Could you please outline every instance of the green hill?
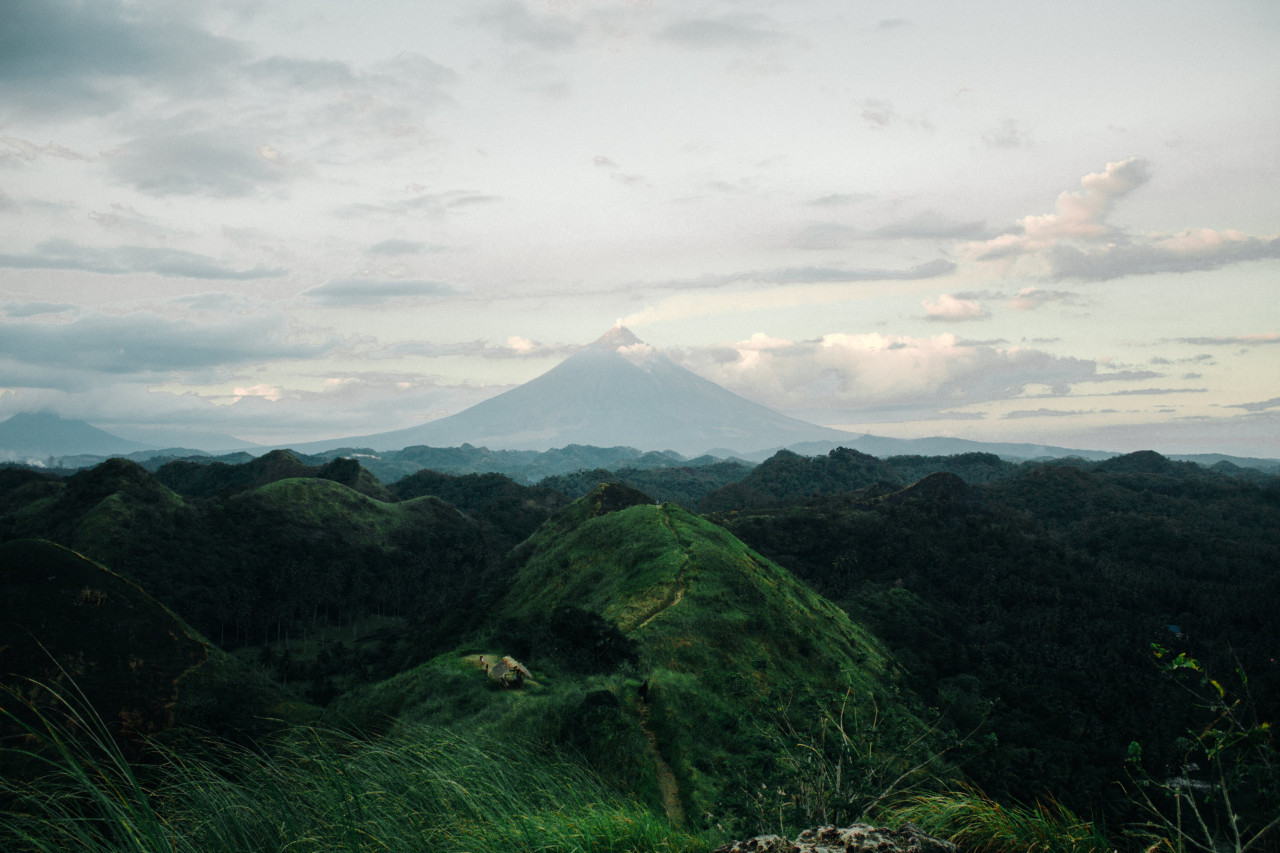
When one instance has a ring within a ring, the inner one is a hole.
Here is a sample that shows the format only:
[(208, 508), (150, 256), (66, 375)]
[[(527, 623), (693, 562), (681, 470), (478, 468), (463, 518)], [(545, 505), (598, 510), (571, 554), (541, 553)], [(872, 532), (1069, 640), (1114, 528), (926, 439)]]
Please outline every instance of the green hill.
[[(920, 727), (899, 691), (897, 668), (883, 646), (844, 614), (775, 564), (758, 556), (727, 532), (672, 504), (654, 505), (646, 496), (622, 486), (605, 484), (552, 518), (511, 556), (501, 587), (491, 592), (489, 629), (474, 642), (390, 679), (340, 697), (329, 707), (328, 717), (367, 726), (426, 723), (456, 727), (483, 741), (568, 743), (582, 752), (602, 774), (636, 791), (677, 820), (702, 826), (708, 816), (750, 812), (753, 788), (784, 773), (781, 752), (790, 736), (818, 725), (848, 697), (849, 721), (876, 717), (900, 733)], [(485, 677), (478, 656), (495, 663), (504, 654), (513, 654), (531, 669), (533, 680), (519, 689), (504, 690)], [(915, 751), (906, 749), (886, 762), (909, 767)]]

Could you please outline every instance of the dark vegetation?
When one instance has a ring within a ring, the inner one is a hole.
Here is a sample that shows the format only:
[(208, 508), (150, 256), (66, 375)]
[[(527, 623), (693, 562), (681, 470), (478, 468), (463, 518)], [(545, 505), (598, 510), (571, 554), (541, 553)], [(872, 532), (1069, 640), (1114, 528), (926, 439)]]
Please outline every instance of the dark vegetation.
[[(1233, 764), (1234, 806), (1255, 829), (1280, 808), (1280, 778), (1267, 722), (1280, 714), (1280, 478), (1135, 454), (1098, 462), (1011, 463), (989, 454), (879, 459), (844, 448), (813, 458), (782, 451), (761, 464), (567, 447), (556, 464), (582, 460), (578, 473), (558, 472), (534, 486), (494, 472), (392, 471), (429, 461), (474, 466), (493, 451), (464, 448), (408, 448), (380, 470), (367, 458), (305, 457), (283, 451), (245, 462), (170, 460), (153, 471), (119, 458), (67, 476), (15, 467), (0, 468), (0, 560), (10, 611), (0, 611), (2, 667), (64, 685), (83, 675), (115, 731), (163, 732), (175, 718), (238, 738), (260, 736), (265, 720), (306, 720), (309, 702), (325, 707), (325, 722), (398, 737), (408, 725), (447, 728), (484, 742), (569, 747), (611, 786), (677, 826), (749, 832), (859, 817), (929, 779), (976, 785), (950, 802), (1053, 801), (1122, 832), (1178, 798), (1167, 782), (1214, 766), (1214, 747), (1186, 733), (1216, 731), (1249, 758)], [(520, 658), (535, 674), (522, 690), (508, 692), (482, 676), (478, 659)], [(1200, 702), (1151, 657), (1154, 643), (1195, 663)], [(116, 628), (144, 611), (149, 640)], [(165, 657), (194, 655), (177, 676)]]

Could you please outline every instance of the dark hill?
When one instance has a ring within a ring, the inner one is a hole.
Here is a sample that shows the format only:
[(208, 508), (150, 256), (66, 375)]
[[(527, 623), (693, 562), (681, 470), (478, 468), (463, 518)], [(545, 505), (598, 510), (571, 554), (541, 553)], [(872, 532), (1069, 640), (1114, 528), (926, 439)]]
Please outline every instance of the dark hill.
[(740, 480), (708, 494), (698, 506), (703, 512), (711, 512), (735, 508), (756, 508), (784, 503), (791, 500), (819, 494), (837, 494), (851, 492), (879, 481), (897, 481), (896, 473), (884, 461), (857, 451), (841, 447), (832, 450), (824, 456), (808, 457), (784, 450), (778, 452), (755, 468)]
[[(135, 585), (80, 555), (43, 540), (19, 540), (0, 543), (0, 580), (6, 593), (0, 597), (0, 684), (58, 715), (66, 710), (45, 688), (50, 687), (73, 700), (80, 693), (117, 737), (138, 747), (140, 738), (154, 736), (182, 723), (226, 733), (263, 730), (262, 718), (306, 715), (304, 707), (286, 705), (279, 690), (243, 668), (185, 625), (180, 619)], [(0, 733), (12, 735), (14, 720), (0, 721)]]
[(155, 472), (155, 479), (187, 498), (226, 497), (285, 479), (301, 477), (324, 479), (340, 483), (376, 499), (389, 500), (390, 496), (386, 489), (354, 459), (336, 458), (317, 465), (309, 464), (289, 450), (276, 450), (239, 464), (230, 464), (220, 461), (207, 463), (179, 460), (167, 462)]

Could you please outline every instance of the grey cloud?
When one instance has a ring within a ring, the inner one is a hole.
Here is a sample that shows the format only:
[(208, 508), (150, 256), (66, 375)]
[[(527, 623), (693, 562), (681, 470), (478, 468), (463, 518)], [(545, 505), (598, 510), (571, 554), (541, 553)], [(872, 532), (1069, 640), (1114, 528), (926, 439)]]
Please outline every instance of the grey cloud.
[(535, 341), (528, 342), (528, 346), (519, 347), (505, 346), (495, 346), (484, 340), (443, 344), (435, 344), (427, 342), (405, 342), (386, 348), (385, 353), (392, 356), (413, 355), (429, 357), (467, 356), (491, 359), (506, 359), (566, 357), (579, 350), (581, 346), (568, 344), (545, 344)]
[(1013, 119), (1006, 119), (999, 127), (983, 134), (981, 138), (984, 145), (989, 148), (1000, 149), (1010, 149), (1028, 147), (1032, 145), (1029, 132)]
[(876, 29), (882, 31), (891, 31), (906, 28), (912, 25), (909, 20), (898, 18), (892, 18), (888, 19), (883, 19), (877, 22)]
[(290, 169), (263, 156), (263, 140), (254, 140), (243, 134), (217, 131), (198, 131), (162, 134), (133, 140), (120, 148), (110, 159), (111, 168), (116, 177), (145, 193), (156, 196), (181, 195), (204, 195), (219, 198), (246, 197), (263, 186), (283, 182), (293, 177)]
[(394, 238), (385, 240), (371, 246), (366, 250), (368, 254), (391, 256), (419, 254), (427, 249), (427, 244), (419, 241), (412, 241)]
[(68, 303), (56, 303), (40, 301), (32, 302), (10, 302), (3, 305), (1, 309), (6, 316), (13, 318), (23, 318), (42, 315), (61, 313), (73, 310), (78, 306)]
[(6, 80), (7, 102), (22, 110), (39, 113), (70, 111), (100, 113), (113, 109), (125, 100), (119, 83), (123, 79), (139, 80), (168, 91), (189, 91), (192, 84), (207, 85), (227, 63), (242, 57), (245, 49), (237, 42), (213, 35), (175, 16), (150, 14), (148, 9), (119, 2), (69, 2), (65, 0), (6, 0), (3, 25), (0, 29), (0, 79)]
[(372, 305), (381, 304), (393, 299), (454, 296), (458, 293), (454, 288), (442, 282), (413, 280), (389, 280), (348, 279), (331, 281), (305, 291), (303, 296), (323, 305), (334, 306)]
[(358, 83), (358, 76), (349, 64), (334, 60), (323, 60), (303, 59), (275, 56), (249, 64), (246, 68), (250, 78), (260, 83), (276, 84), (290, 89), (325, 88), (349, 86)]
[(1269, 239), (1249, 237), (1236, 240), (1224, 240), (1215, 247), (1191, 251), (1178, 251), (1154, 244), (1128, 243), (1088, 252), (1063, 244), (1055, 245), (1048, 255), (1054, 280), (1073, 279), (1088, 281), (1102, 281), (1131, 275), (1214, 270), (1230, 264), (1256, 260), (1280, 258), (1280, 238)]
[(875, 195), (864, 193), (836, 193), (822, 196), (806, 201), (805, 204), (813, 206), (841, 206), (867, 202), (874, 199)]
[(1043, 408), (1032, 410), (1016, 410), (1005, 413), (1001, 419), (1016, 419), (1040, 417), (1064, 417), (1091, 414), (1096, 413), (1092, 410), (1058, 410)]
[(861, 104), (861, 116), (872, 128), (883, 128), (901, 116), (889, 102), (874, 99), (866, 99)]
[(365, 203), (346, 205), (335, 210), (334, 214), (341, 217), (421, 215), (440, 216), (458, 208), (501, 201), (499, 197), (466, 191), (450, 191), (445, 193), (416, 195), (410, 198), (378, 204), (374, 203)]
[(289, 323), (280, 317), (263, 317), (208, 325), (169, 320), (154, 314), (138, 313), (116, 317), (97, 315), (67, 323), (0, 323), (0, 358), (25, 366), (38, 366), (47, 370), (68, 370), (112, 374), (163, 373), (240, 365), (258, 361), (316, 357), (336, 347), (336, 339), (319, 343), (291, 340)]
[(1135, 396), (1158, 395), (1181, 393), (1207, 393), (1208, 389), (1204, 388), (1151, 388), (1147, 389), (1129, 389), (1111, 392), (1104, 396)]
[(81, 154), (51, 141), (42, 146), (20, 137), (5, 137), (0, 139), (0, 143), (6, 147), (8, 151), (0, 150), (0, 163), (10, 157), (17, 157), (24, 160), (32, 161), (44, 156), (54, 157), (60, 159), (86, 161), (91, 159)]
[(698, 18), (681, 21), (669, 25), (659, 32), (659, 38), (693, 47), (704, 48), (737, 47), (742, 48), (755, 48), (783, 40), (787, 37), (764, 16), (749, 14), (731, 14), (718, 17)]
[(874, 232), (877, 237), (896, 239), (983, 239), (989, 236), (985, 223), (981, 221), (958, 221), (932, 210), (926, 210), (901, 221), (880, 227)]
[(0, 267), (27, 269), (63, 269), (105, 274), (150, 273), (168, 277), (227, 280), (246, 280), (281, 276), (286, 270), (259, 266), (248, 270), (238, 270), (227, 267), (206, 256), (174, 249), (136, 246), (124, 246), (108, 249), (89, 247), (60, 239), (46, 241), (38, 245), (35, 253), (22, 255), (0, 255)]
[(714, 288), (740, 282), (758, 282), (768, 284), (830, 283), (895, 280), (922, 280), (948, 275), (956, 269), (956, 265), (949, 261), (937, 259), (906, 270), (896, 270), (869, 268), (851, 270), (831, 267), (817, 267), (813, 266), (781, 268), (702, 277), (697, 279), (669, 282), (662, 286), (680, 289)]
[(601, 168), (615, 169), (619, 168), (619, 164), (607, 157), (603, 156), (596, 156), (593, 161), (593, 163), (596, 167)]
[(507, 2), (494, 3), (472, 19), (484, 25), (492, 27), (503, 40), (513, 43), (528, 45), (543, 50), (554, 51), (572, 47), (578, 40), (579, 28), (575, 23), (553, 15), (541, 15), (532, 13), (525, 5), (517, 0), (507, 0)]
[(803, 228), (796, 236), (793, 243), (798, 248), (819, 250), (838, 249), (846, 248), (860, 235), (857, 230), (849, 226), (837, 223), (814, 223)]
[(1011, 307), (1015, 310), (1033, 310), (1052, 302), (1061, 302), (1068, 305), (1076, 305), (1080, 294), (1067, 291), (1046, 290), (1037, 288), (1025, 288), (1012, 300)]
[(1239, 408), (1251, 412), (1261, 412), (1273, 409), (1280, 408), (1280, 397), (1275, 397), (1264, 401), (1229, 405), (1228, 408)]
[[(1261, 334), (1257, 335), (1213, 337), (1188, 337), (1173, 339), (1179, 343), (1201, 346), (1233, 346), (1240, 345), (1247, 346), (1280, 343), (1280, 334)], [(1204, 360), (1209, 360), (1213, 357), (1206, 354), (1197, 358)]]

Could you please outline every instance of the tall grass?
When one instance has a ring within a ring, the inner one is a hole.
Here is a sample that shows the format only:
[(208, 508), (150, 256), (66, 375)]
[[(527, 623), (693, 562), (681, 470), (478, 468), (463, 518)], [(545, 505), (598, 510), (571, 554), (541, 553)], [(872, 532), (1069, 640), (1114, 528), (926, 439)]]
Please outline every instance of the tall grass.
[(519, 744), (477, 744), (442, 730), (417, 726), (372, 741), (308, 727), (295, 728), (263, 752), (214, 742), (202, 750), (159, 749), (159, 761), (152, 766), (131, 766), (98, 722), (73, 714), (70, 727), (48, 722), (28, 732), (45, 748), (22, 756), (45, 763), (46, 773), (25, 784), (0, 781), (0, 849), (7, 851), (168, 851), (415, 851), (562, 851), (574, 853), (707, 850), (708, 841), (686, 835), (639, 804), (604, 787), (587, 767), (567, 756), (537, 753)]
[(1009, 806), (997, 802), (973, 787), (960, 786), (947, 791), (913, 795), (899, 800), (879, 813), (880, 819), (892, 823), (911, 822), (932, 835), (950, 840), (969, 853), (1110, 853), (1116, 849), (1098, 826), (1079, 817), (1061, 804), (1056, 802)]

